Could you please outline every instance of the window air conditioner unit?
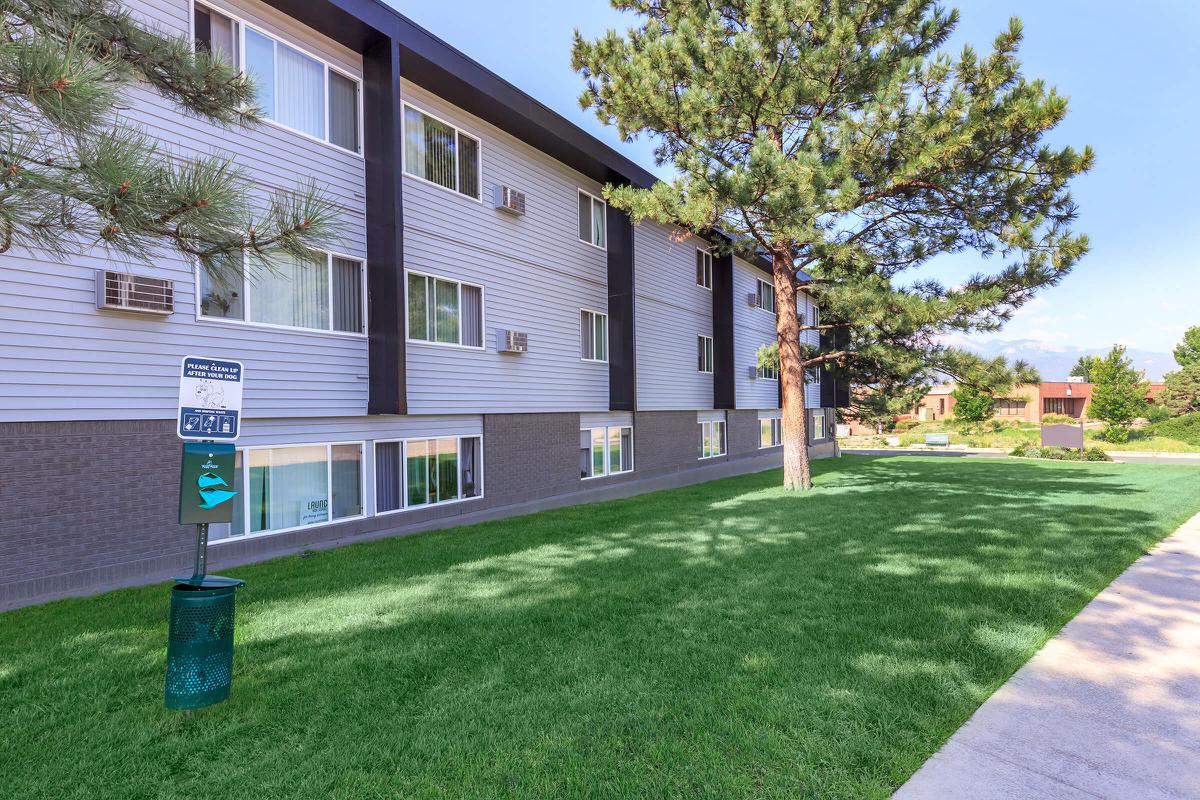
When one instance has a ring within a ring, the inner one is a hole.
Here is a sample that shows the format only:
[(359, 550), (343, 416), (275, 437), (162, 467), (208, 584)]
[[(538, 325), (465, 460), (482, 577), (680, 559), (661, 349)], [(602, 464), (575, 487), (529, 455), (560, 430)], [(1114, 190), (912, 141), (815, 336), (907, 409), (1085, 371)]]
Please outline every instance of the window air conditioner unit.
[(752, 380), (758, 379), (758, 369), (754, 366), (750, 366), (748, 369), (748, 377)]
[(528, 334), (524, 332), (512, 330), (499, 330), (498, 335), (497, 348), (499, 352), (506, 353), (523, 353), (528, 351)]
[(135, 275), (109, 270), (99, 270), (96, 274), (96, 296), (98, 309), (164, 315), (173, 313), (173, 283), (169, 280)]
[(499, 185), (495, 186), (495, 209), (517, 216), (524, 215), (526, 208), (526, 198), (525, 193), (508, 186)]
[(747, 294), (747, 300), (749, 307), (754, 308), (758, 307), (758, 295), (752, 292)]

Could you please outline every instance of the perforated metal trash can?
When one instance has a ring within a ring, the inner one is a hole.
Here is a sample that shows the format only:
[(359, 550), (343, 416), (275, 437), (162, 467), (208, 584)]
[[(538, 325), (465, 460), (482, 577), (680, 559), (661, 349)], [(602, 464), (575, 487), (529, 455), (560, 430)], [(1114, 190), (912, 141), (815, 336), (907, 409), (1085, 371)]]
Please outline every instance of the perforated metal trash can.
[(217, 579), (213, 576), (198, 583), (179, 583), (173, 587), (171, 597), (165, 690), (165, 704), (167, 708), (177, 710), (195, 709), (221, 702), (228, 697), (232, 681), (235, 592), (242, 582), (229, 579)]

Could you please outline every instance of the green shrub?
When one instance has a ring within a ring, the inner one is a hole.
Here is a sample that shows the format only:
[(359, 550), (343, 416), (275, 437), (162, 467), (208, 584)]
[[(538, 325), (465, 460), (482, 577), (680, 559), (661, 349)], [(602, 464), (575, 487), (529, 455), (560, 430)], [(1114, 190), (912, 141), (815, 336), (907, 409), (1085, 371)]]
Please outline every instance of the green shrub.
[(1054, 460), (1075, 461), (1112, 461), (1111, 456), (1101, 449), (1096, 447), (1089, 448), (1082, 452), (1076, 449), (1060, 447), (1040, 447), (1036, 445), (1021, 445), (1011, 450), (1010, 455), (1020, 457)]
[(1192, 412), (1157, 423), (1152, 426), (1152, 433), (1157, 436), (1182, 441), (1195, 446), (1200, 446), (1200, 412)]
[(909, 419), (895, 421), (894, 430), (898, 432), (906, 432), (920, 424), (917, 420)]
[(1042, 415), (1042, 424), (1077, 424), (1078, 420), (1066, 415), (1053, 413), (1047, 413)]
[(1129, 429), (1127, 425), (1116, 423), (1106, 423), (1100, 434), (1100, 438), (1111, 443), (1120, 444), (1128, 442), (1129, 438)]
[(1148, 409), (1146, 417), (1148, 422), (1155, 424), (1165, 422), (1171, 418), (1171, 411), (1164, 406), (1157, 404), (1152, 404)]

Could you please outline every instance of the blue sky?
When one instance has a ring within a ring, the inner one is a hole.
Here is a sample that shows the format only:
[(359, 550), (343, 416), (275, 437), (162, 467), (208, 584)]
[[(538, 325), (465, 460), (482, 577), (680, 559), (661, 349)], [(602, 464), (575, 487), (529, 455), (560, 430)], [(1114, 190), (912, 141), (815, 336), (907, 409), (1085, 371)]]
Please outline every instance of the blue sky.
[[(960, 24), (950, 48), (956, 51), (969, 42), (984, 51), (1012, 15), (1023, 19), (1026, 37), (1021, 53), (1026, 75), (1043, 78), (1071, 99), (1071, 114), (1050, 139), (1056, 144), (1092, 145), (1098, 153), (1095, 171), (1077, 181), (1074, 192), (1082, 210), (1078, 228), (1091, 236), (1092, 251), (1062, 284), (1041, 294), (994, 338), (1035, 340), (1052, 347), (1106, 348), (1116, 341), (1147, 350), (1169, 351), (1187, 326), (1200, 324), (1200, 195), (1193, 183), (1200, 174), (1200, 103), (1196, 102), (1200, 83), (1200, 4), (1176, 0), (962, 0)], [(510, 4), (462, 0), (450, 6), (425, 0), (390, 0), (402, 13), (646, 167), (654, 169), (649, 141), (625, 143), (577, 106), (582, 81), (569, 68), (570, 40), (576, 26), (588, 37), (631, 24), (602, 0), (544, 0)], [(932, 263), (926, 272), (951, 282), (988, 265), (969, 253)]]

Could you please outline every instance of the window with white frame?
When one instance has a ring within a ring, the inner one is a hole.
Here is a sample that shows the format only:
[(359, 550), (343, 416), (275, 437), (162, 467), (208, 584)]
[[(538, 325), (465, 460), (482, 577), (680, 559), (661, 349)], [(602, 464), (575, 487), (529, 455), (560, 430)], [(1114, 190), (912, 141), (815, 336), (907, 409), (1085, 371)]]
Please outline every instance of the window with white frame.
[(235, 465), (233, 522), (226, 526), (214, 526), (211, 534), (214, 541), (273, 533), (364, 516), (363, 479), (363, 442), (271, 446), (245, 448), (237, 451)]
[(277, 124), (356, 153), (361, 153), (361, 82), (327, 63), (280, 39), (215, 9), (196, 3), (193, 16), (193, 35), (196, 46), (218, 54), (253, 78), (256, 91), (256, 103), (264, 118)]
[(776, 312), (775, 290), (771, 284), (762, 280), (756, 280), (756, 286), (755, 303), (756, 307), (765, 311), (772, 313)]
[(584, 428), (580, 429), (580, 463), (581, 479), (599, 477), (633, 471), (632, 426), (605, 426), (601, 427)]
[(814, 305), (810, 305), (809, 310), (809, 319), (807, 325), (817, 328), (820, 324), (820, 317), (819, 308)]
[(357, 259), (331, 254), (302, 259), (280, 253), (268, 255), (266, 264), (251, 263), (246, 254), (236, 254), (201, 263), (198, 269), (200, 317), (286, 327), (360, 334), (365, 334), (365, 275), (363, 262)]
[(405, 103), (404, 108), (404, 169), (405, 173), (477, 200), (481, 197), (480, 140), (456, 127)]
[(782, 421), (780, 417), (760, 418), (760, 449), (780, 446), (782, 443)]
[(582, 360), (589, 361), (606, 362), (608, 353), (608, 336), (607, 315), (596, 311), (581, 309), (580, 314), (580, 356)]
[(726, 455), (726, 422), (722, 420), (707, 420), (699, 423), (700, 432), (699, 459), (706, 459)]
[(713, 373), (713, 338), (701, 335), (697, 337), (698, 347), (698, 371), (702, 373)]
[(710, 290), (712, 289), (712, 253), (703, 249), (697, 248), (696, 253), (696, 284), (704, 288)]
[(482, 437), (477, 435), (436, 437), (374, 442), (376, 496), (376, 514), (456, 501), (482, 496)]
[(578, 193), (579, 227), (579, 240), (600, 248), (606, 248), (606, 205), (604, 200), (581, 189)]
[(454, 345), (473, 348), (483, 348), (483, 290), (480, 286), (410, 271), (407, 274), (408, 335), (409, 341)]
[(819, 388), (821, 384), (821, 374), (822, 370), (818, 367), (810, 367), (805, 370), (805, 383)]
[(812, 415), (811, 435), (813, 440), (822, 440), (826, 438), (825, 412), (822, 408), (811, 411)]
[(778, 380), (779, 374), (779, 369), (778, 364), (757, 365), (756, 374), (759, 379), (771, 380), (773, 381)]

